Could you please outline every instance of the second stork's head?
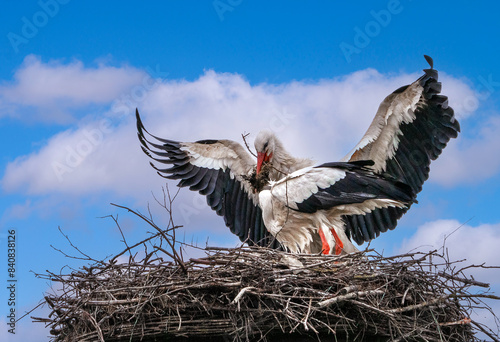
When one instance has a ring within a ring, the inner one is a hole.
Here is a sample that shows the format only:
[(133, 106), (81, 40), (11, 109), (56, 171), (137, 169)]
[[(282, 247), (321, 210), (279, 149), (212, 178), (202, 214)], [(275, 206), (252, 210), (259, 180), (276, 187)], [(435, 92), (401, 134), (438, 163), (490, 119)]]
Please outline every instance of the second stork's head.
[(257, 162), (256, 173), (259, 174), (263, 165), (267, 163), (272, 162), (273, 156), (275, 154), (276, 144), (276, 137), (271, 131), (267, 130), (262, 130), (264, 131), (259, 132), (255, 140), (254, 144), (257, 154)]

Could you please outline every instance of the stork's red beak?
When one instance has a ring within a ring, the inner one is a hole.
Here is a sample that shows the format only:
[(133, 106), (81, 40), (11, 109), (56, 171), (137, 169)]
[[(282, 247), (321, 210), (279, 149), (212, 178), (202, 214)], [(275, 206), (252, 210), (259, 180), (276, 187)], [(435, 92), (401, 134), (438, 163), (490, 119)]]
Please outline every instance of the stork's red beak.
[(257, 155), (257, 162), (256, 173), (259, 174), (262, 166), (264, 162), (269, 162), (272, 156), (272, 153), (267, 154), (267, 153), (262, 152), (258, 152)]

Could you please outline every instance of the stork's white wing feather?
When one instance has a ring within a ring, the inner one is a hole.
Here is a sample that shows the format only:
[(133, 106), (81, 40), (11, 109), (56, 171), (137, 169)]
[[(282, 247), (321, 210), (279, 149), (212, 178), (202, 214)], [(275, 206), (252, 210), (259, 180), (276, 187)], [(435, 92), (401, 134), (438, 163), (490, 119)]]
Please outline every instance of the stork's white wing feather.
[(415, 110), (425, 88), (420, 83), (420, 81), (416, 81), (399, 93), (395, 92), (386, 97), (379, 107), (374, 119), (363, 137), (360, 141), (341, 161), (365, 160), (373, 160), (376, 164), (372, 167), (377, 171), (383, 171), (386, 167), (386, 161), (394, 156), (399, 144), (399, 137), (402, 133), (401, 128), (402, 123), (407, 124), (415, 120)]
[(271, 187), (271, 192), (274, 197), (282, 202), (287, 204), (287, 206), (293, 209), (298, 209), (297, 203), (301, 203), (312, 195), (316, 194), (319, 190), (328, 188), (334, 184), (339, 180), (344, 178), (346, 174), (344, 170), (333, 168), (315, 168), (309, 167), (293, 172), (293, 173), (277, 182), (273, 183)]
[[(337, 162), (323, 164), (319, 166), (300, 170), (277, 182), (272, 184), (270, 192), (273, 198), (289, 208), (307, 213), (312, 213), (318, 210), (328, 210), (334, 207), (348, 206), (374, 200), (391, 200), (398, 201), (403, 204), (410, 203), (414, 199), (414, 195), (410, 187), (385, 176), (376, 174), (366, 167), (367, 163), (358, 162), (352, 163)], [(374, 210), (370, 206), (367, 211)], [(385, 201), (376, 201), (380, 204)]]

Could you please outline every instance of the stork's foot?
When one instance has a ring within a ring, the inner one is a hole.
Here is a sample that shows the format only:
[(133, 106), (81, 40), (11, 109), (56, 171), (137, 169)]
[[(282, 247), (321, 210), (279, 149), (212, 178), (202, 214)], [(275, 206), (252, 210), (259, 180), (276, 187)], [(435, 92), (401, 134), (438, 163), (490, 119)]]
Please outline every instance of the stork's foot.
[(325, 236), (322, 230), (323, 229), (319, 229), (319, 233), (322, 243), (322, 254), (326, 254), (325, 255), (329, 254), (330, 248)]
[(334, 228), (329, 229), (332, 233), (334, 237), (336, 243), (335, 246), (335, 255), (340, 255), (343, 249), (344, 248), (343, 243), (340, 238), (336, 232)]
[[(336, 255), (340, 255), (343, 249), (344, 248), (343, 243), (333, 227), (330, 230), (335, 240), (335, 244), (334, 253)], [(323, 229), (319, 229), (319, 233), (322, 243), (322, 253), (325, 254), (330, 254), (330, 247), (324, 234), (322, 230)]]

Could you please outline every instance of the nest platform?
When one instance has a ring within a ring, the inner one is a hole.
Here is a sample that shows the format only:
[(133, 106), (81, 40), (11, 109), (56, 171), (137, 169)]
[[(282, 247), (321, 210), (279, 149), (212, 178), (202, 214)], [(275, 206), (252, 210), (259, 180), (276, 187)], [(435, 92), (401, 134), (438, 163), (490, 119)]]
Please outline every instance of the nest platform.
[(60, 290), (45, 296), (45, 301), (52, 311), (48, 318), (33, 318), (48, 325), (53, 341), (285, 341), (480, 341), (474, 335), (480, 331), (494, 339), (499, 338), (492, 331), (471, 319), (471, 311), (478, 307), (488, 307), (482, 300), (486, 298), (499, 299), (488, 292), (488, 285), (467, 277), (457, 266), (435, 251), (426, 254), (416, 253), (387, 257), (368, 251), (338, 257), (334, 256), (291, 254), (267, 248), (241, 247), (233, 249), (205, 248), (205, 256), (185, 261), (166, 261), (151, 254), (138, 263), (131, 257), (128, 263), (119, 264), (116, 259), (82, 268), (69, 274), (46, 274), (41, 276), (59, 284)]

